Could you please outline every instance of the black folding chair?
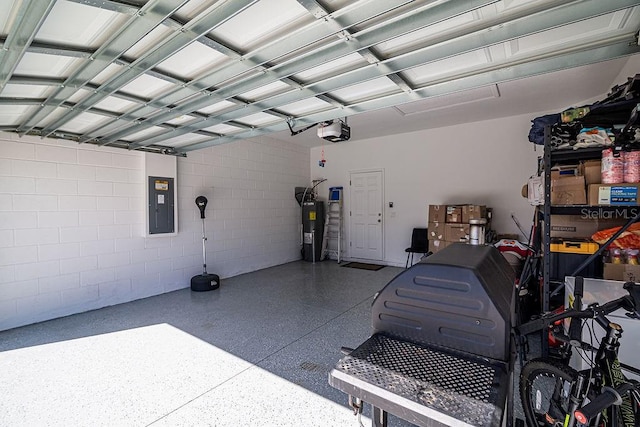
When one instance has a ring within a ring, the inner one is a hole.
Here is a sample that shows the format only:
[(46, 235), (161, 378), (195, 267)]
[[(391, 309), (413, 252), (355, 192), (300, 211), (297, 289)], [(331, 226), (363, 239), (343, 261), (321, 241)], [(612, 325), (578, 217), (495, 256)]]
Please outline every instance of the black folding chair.
[(405, 269), (409, 267), (409, 258), (411, 258), (411, 265), (413, 265), (413, 254), (418, 254), (429, 255), (430, 253), (428, 247), (428, 232), (427, 228), (414, 228), (412, 234), (411, 243), (411, 247), (404, 249), (407, 254), (407, 260), (405, 265)]

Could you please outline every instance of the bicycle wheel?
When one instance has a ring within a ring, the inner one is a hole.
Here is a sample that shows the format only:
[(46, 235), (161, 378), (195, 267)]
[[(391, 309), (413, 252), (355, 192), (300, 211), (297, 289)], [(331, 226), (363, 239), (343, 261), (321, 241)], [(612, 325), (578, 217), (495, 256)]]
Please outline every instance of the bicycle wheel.
[(561, 363), (542, 359), (533, 359), (524, 366), (520, 375), (520, 396), (528, 427), (544, 426), (563, 427), (567, 415), (571, 388), (578, 375), (574, 369)]

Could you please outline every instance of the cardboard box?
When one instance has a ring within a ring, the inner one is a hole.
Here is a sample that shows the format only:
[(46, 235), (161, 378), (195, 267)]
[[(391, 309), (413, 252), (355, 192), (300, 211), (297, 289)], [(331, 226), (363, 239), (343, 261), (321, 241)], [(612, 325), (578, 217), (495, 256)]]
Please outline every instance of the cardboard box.
[(428, 222), (428, 241), (435, 240), (445, 240), (445, 222)]
[(638, 197), (640, 192), (640, 184), (636, 183), (637, 184), (593, 184), (589, 185), (589, 204), (594, 206), (601, 205), (635, 206), (640, 204), (640, 198)]
[(453, 242), (469, 242), (469, 224), (445, 224), (445, 241), (452, 243)]
[(552, 179), (551, 186), (551, 205), (585, 205), (587, 202), (585, 186), (585, 180), (584, 176), (564, 176), (556, 179)]
[(462, 223), (462, 205), (448, 205), (446, 209), (446, 223)]
[(462, 208), (462, 223), (468, 224), (470, 220), (486, 218), (487, 216), (487, 211), (486, 206), (482, 205), (464, 205)]
[(551, 167), (551, 178), (554, 179), (565, 177), (576, 176), (581, 175), (579, 172), (579, 164), (574, 164), (572, 165), (559, 165)]
[(593, 184), (597, 184), (601, 183), (601, 160), (588, 160), (580, 162), (579, 174), (585, 177), (585, 182), (587, 186)]
[(623, 225), (628, 221), (624, 218), (601, 218), (597, 216), (565, 215), (551, 215), (550, 238), (585, 239), (590, 239), (595, 232), (605, 229)]
[(626, 264), (620, 264), (604, 263), (604, 267), (603, 278), (607, 280), (614, 280), (626, 282), (627, 281), (640, 281), (640, 265)]
[(429, 205), (428, 216), (428, 222), (438, 223), (442, 223), (446, 222), (446, 213), (447, 205)]
[(450, 244), (447, 242), (443, 240), (429, 240), (429, 250), (433, 253), (435, 253), (443, 249)]

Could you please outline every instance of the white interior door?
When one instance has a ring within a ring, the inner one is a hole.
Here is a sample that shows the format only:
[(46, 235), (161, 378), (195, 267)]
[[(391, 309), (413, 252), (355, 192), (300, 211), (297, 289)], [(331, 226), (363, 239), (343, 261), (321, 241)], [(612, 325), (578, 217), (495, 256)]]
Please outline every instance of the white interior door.
[(383, 175), (382, 170), (363, 172), (351, 172), (350, 177), (350, 242), (349, 253), (350, 257), (372, 260), (383, 260), (383, 235), (382, 231), (383, 223), (383, 198), (382, 193)]

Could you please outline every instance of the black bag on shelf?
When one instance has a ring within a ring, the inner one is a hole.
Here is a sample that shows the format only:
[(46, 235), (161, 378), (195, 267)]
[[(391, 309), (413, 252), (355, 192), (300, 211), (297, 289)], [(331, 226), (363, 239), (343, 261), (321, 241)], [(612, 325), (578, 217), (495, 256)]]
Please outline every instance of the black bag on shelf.
[(532, 120), (532, 126), (528, 137), (529, 141), (535, 144), (540, 145), (544, 145), (544, 130), (546, 125), (554, 125), (561, 122), (561, 114), (551, 114), (539, 117)]

